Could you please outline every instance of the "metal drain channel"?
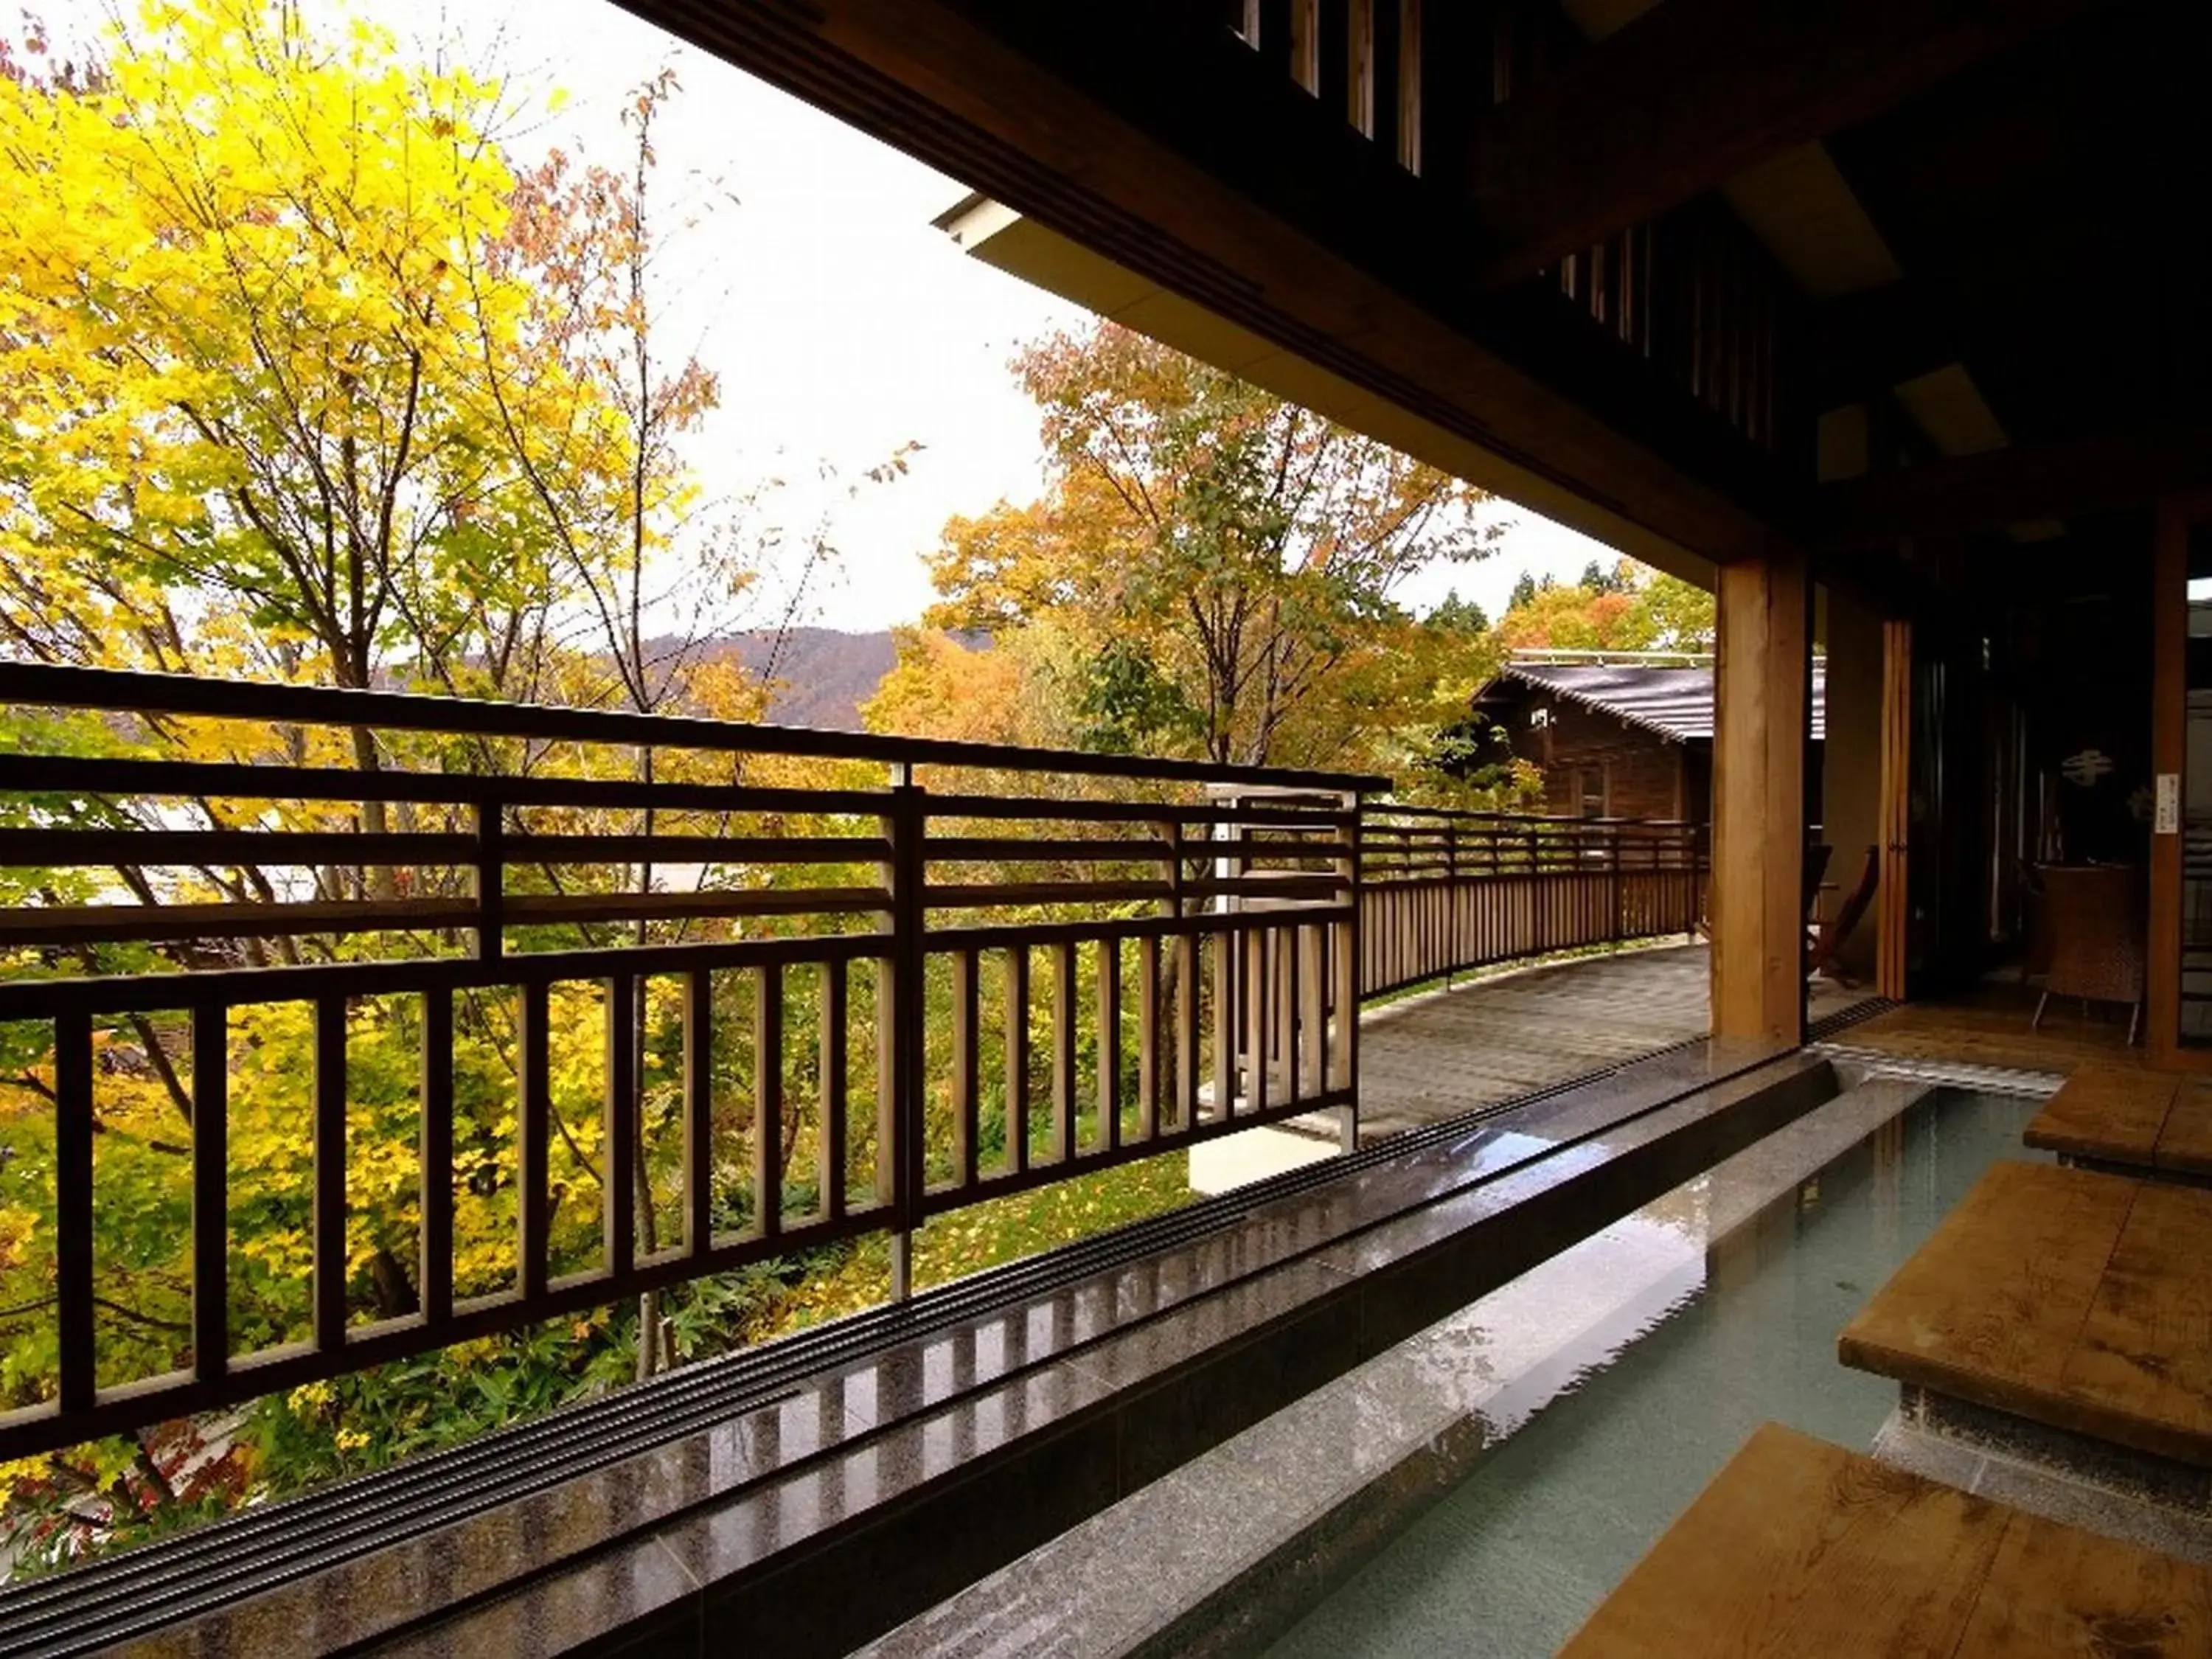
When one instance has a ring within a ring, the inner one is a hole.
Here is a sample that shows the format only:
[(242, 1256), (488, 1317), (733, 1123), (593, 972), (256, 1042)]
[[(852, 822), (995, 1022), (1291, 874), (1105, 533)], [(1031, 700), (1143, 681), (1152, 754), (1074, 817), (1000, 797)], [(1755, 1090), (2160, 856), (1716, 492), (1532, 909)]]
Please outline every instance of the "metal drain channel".
[[(548, 1488), (793, 1394), (804, 1381), (897, 1340), (915, 1340), (1218, 1231), (1273, 1204), (1406, 1155), (1456, 1139), (1483, 1122), (1561, 1097), (1705, 1042), (1694, 1037), (1515, 1097), (1021, 1262), (1012, 1263), (763, 1347), (715, 1359), (389, 1469), (355, 1478), (56, 1577), (0, 1592), (0, 1651), (51, 1653), (76, 1652), (216, 1608), (342, 1561)], [(1875, 1001), (1831, 1016), (1808, 1032), (1808, 1040), (1832, 1035), (1888, 1006)], [(1769, 1063), (1777, 1056), (1697, 1083), (1706, 1089)], [(1671, 1103), (1625, 1115), (1607, 1130)]]

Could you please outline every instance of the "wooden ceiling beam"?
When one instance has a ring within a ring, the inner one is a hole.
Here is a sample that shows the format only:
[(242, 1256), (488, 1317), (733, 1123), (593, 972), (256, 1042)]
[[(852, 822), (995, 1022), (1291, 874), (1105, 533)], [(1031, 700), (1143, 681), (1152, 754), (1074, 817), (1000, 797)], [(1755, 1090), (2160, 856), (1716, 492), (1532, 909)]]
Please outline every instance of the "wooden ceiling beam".
[(1957, 536), (2150, 505), (2166, 495), (2212, 489), (2212, 428), (2181, 428), (2010, 447), (1821, 486), (1815, 493), (1814, 519), (1808, 541), (1822, 554), (1843, 553), (1932, 537)]
[(1552, 78), (1522, 89), (1474, 123), (1467, 144), (1467, 180), (1490, 243), (1480, 275), (1492, 288), (1520, 280), (1577, 250), (1717, 187), (1763, 161), (1871, 117), (1964, 68), (2008, 50), (2086, 6), (2090, 0), (1856, 0), (1850, 4), (1778, 4), (1770, 0), (1664, 0)]

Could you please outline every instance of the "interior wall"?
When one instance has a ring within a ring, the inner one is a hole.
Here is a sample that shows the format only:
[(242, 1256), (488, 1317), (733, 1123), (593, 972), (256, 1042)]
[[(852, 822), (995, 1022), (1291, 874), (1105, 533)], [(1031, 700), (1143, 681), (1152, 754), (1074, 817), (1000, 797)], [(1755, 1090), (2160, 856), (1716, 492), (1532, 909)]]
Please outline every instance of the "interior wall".
[[(1841, 593), (1829, 590), (1824, 605), (1826, 654), (1826, 719), (1822, 786), (1823, 837), (1833, 848), (1828, 876), (1847, 896), (1861, 877), (1868, 849), (1877, 842), (1880, 801), (1883, 634), (1881, 617)], [(1871, 908), (1839, 953), (1843, 965), (1855, 978), (1872, 975), (1876, 950), (1874, 914)]]

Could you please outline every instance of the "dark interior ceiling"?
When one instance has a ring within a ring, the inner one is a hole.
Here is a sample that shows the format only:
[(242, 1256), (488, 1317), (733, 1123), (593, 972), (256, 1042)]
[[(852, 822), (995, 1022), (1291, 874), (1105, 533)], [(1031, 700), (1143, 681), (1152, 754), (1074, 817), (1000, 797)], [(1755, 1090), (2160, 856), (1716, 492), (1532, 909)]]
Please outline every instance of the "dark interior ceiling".
[(2212, 414), (2212, 104), (2203, 86), (2212, 38), (2212, 7), (2141, 4), (2104, 6), (1829, 141), (1828, 149), (1900, 263), (1915, 307), (1951, 335), (1967, 368), (2015, 444), (2202, 423)]

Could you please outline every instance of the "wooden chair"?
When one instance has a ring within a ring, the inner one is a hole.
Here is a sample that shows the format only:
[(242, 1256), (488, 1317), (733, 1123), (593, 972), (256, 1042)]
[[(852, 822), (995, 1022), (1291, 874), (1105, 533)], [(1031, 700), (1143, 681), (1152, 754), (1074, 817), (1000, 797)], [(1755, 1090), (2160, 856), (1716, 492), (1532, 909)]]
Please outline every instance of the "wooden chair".
[(1840, 905), (1835, 915), (1820, 925), (1808, 960), (1808, 974), (1826, 971), (1840, 984), (1849, 987), (1854, 982), (1837, 966), (1837, 955), (1857, 927), (1872, 902), (1878, 884), (1880, 872), (1880, 848), (1869, 845), (1858, 883)]
[(2146, 980), (2145, 900), (2141, 872), (2127, 866), (2045, 866), (2041, 873), (2051, 955), (2043, 991), (2030, 1026), (2039, 1030), (2048, 1001), (2053, 994), (2130, 1005), (2129, 1044), (2134, 1044), (2140, 1022)]

